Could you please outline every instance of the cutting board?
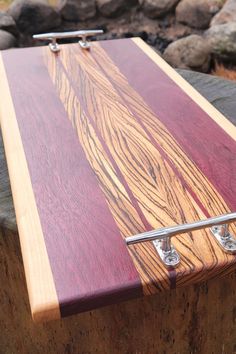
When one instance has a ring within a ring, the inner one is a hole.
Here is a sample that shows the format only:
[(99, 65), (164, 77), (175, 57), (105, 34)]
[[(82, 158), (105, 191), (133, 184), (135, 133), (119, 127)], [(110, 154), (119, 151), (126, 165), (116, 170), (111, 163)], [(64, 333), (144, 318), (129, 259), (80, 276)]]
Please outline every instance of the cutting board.
[[(187, 223), (230, 212), (236, 210), (236, 128), (183, 79), (159, 56), (139, 38), (93, 42), (90, 51), (83, 50), (76, 44), (62, 45), (59, 54), (52, 53), (48, 47), (17, 49), (0, 52), (0, 104), (1, 124), (16, 214), (31, 309), (35, 321), (51, 320), (141, 296), (148, 295), (218, 277), (235, 269), (236, 256), (227, 254), (220, 248), (208, 229), (188, 233), (173, 237), (173, 243), (182, 258), (178, 268), (168, 269), (164, 266), (151, 242), (127, 246), (125, 242), (126, 237), (161, 227)], [(236, 233), (235, 225), (231, 225), (231, 233)]]

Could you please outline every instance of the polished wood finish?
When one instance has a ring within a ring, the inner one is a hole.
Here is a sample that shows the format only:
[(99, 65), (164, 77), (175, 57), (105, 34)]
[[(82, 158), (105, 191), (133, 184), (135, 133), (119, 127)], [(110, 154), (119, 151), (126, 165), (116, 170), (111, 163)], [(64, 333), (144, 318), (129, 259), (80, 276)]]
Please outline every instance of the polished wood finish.
[[(235, 200), (230, 188), (235, 165), (233, 157), (236, 146), (234, 138), (235, 128), (228, 121), (193, 90), (161, 59), (138, 40), (129, 40), (94, 43), (90, 51), (82, 51), (77, 44), (63, 46), (59, 54), (55, 55), (47, 48), (24, 49), (17, 52), (17, 66), (15, 62), (15, 51), (4, 52), (1, 67), (1, 86), (4, 90), (7, 106), (2, 109), (2, 127), (19, 228), (24, 262), (35, 262), (35, 247), (31, 233), (21, 215), (26, 209), (26, 214), (33, 212), (31, 226), (35, 223), (37, 232), (35, 238), (44, 252), (38, 258), (46, 265), (45, 280), (37, 283), (37, 296), (47, 291), (48, 300), (40, 299), (40, 311), (33, 303), (35, 284), (43, 267), (26, 267), (26, 273), (33, 314), (36, 320), (50, 320), (50, 310), (55, 314), (51, 318), (68, 315), (134, 297), (156, 293), (185, 285), (191, 285), (233, 271), (235, 267), (235, 257), (224, 253), (207, 230), (177, 236), (172, 241), (181, 255), (181, 265), (175, 270), (167, 270), (160, 261), (151, 243), (136, 245), (127, 248), (124, 241), (125, 237), (150, 229), (192, 221), (228, 212), (234, 209)], [(22, 190), (16, 187), (25, 183), (29, 191), (29, 204)], [(8, 124), (8, 109), (14, 138)], [(53, 292), (45, 290), (45, 281), (49, 287)], [(11, 153), (17, 147), (17, 154)]]

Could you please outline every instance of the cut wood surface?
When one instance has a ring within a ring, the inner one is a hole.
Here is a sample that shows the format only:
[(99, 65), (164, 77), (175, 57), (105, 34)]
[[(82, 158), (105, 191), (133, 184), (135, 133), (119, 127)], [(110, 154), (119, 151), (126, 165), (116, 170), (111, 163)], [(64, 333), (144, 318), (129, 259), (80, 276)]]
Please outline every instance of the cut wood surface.
[[(181, 255), (181, 265), (175, 270), (168, 271), (161, 263), (151, 243), (126, 247), (124, 238), (143, 231), (197, 220), (235, 210), (236, 203), (233, 180), (235, 173), (236, 128), (159, 57), (139, 39), (94, 43), (90, 52), (84, 52), (76, 45), (64, 45), (59, 55), (55, 56), (46, 48), (17, 50), (17, 65), (15, 50), (2, 53), (1, 78), (1, 88), (5, 93), (7, 105), (0, 107), (2, 128), (11, 181), (32, 312), (36, 320), (45, 320), (59, 316), (57, 312), (64, 316), (138, 296), (152, 294), (172, 288), (188, 285), (227, 273), (235, 269), (235, 257), (224, 253), (215, 242), (208, 230), (199, 231), (186, 235), (180, 235), (172, 240)], [(18, 185), (25, 185), (30, 198), (25, 197)], [(38, 258), (42, 266), (37, 267), (34, 260)], [(37, 224), (34, 238), (31, 233)], [(28, 225), (27, 220), (31, 220), (32, 230)], [(37, 241), (41, 252), (38, 256)], [(12, 112), (9, 118), (7, 108)], [(23, 166), (21, 174), (18, 166)]]

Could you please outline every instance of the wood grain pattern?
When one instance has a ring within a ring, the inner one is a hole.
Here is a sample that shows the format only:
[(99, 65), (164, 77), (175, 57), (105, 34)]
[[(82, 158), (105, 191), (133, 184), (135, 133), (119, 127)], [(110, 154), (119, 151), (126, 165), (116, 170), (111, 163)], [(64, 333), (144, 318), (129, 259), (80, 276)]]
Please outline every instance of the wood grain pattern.
[[(235, 270), (235, 257), (223, 253), (207, 229), (175, 237), (173, 243), (181, 255), (181, 265), (175, 270), (167, 270), (159, 260), (153, 245), (149, 243), (126, 247), (123, 239), (127, 236), (158, 227), (188, 222), (231, 211), (234, 206), (234, 196), (229, 191), (229, 184), (233, 177), (235, 142), (231, 135), (227, 134), (228, 124), (223, 121), (221, 127), (209, 116), (210, 108), (201, 109), (202, 99), (196, 104), (163, 70), (164, 64), (156, 65), (145, 53), (145, 49), (139, 41), (125, 40), (94, 43), (90, 51), (82, 51), (77, 44), (63, 46), (59, 55), (53, 55), (48, 48), (23, 49), (17, 52), (17, 66), (14, 51), (4, 53), (3, 57), (20, 132), (42, 230), (62, 316), (68, 315), (144, 294), (153, 294), (164, 290), (196, 283)], [(10, 133), (4, 139), (6, 145), (11, 144)], [(222, 174), (226, 174), (226, 184), (222, 183)], [(199, 136), (200, 127), (205, 132)], [(10, 178), (14, 179), (13, 171)], [(6, 112), (3, 116), (6, 121)]]
[[(188, 158), (184, 152), (140, 96), (129, 84), (99, 45), (95, 44), (89, 54), (83, 53), (76, 50), (76, 46), (67, 48), (57, 57), (45, 55), (53, 81), (70, 119), (77, 132), (91, 165), (96, 172), (102, 188), (105, 194), (116, 222), (124, 236), (134, 233), (140, 232), (140, 228), (134, 231), (133, 226), (129, 221), (130, 229), (127, 231), (127, 220), (120, 220), (119, 214), (124, 215), (126, 204), (118, 206), (122, 212), (117, 212), (112, 203), (115, 199), (103, 178), (104, 165), (112, 164), (116, 167), (117, 175), (121, 175), (120, 181), (129, 193), (131, 202), (137, 210), (134, 200), (138, 202), (140, 225), (144, 216), (151, 228), (200, 219), (206, 216), (219, 214), (230, 211), (223, 199), (192, 161)], [(234, 257), (225, 255), (215, 244), (208, 232), (199, 232), (187, 237), (178, 237), (174, 242), (177, 248), (181, 250), (182, 264), (177, 271), (177, 286), (201, 280), (229, 267), (234, 263)], [(172, 286), (176, 279), (172, 271), (169, 275), (165, 269), (161, 272), (162, 265), (153, 261), (155, 254), (151, 244), (143, 246), (139, 245), (130, 251), (143, 282), (144, 292), (148, 294)], [(104, 164), (94, 167), (94, 163), (98, 158)], [(105, 66), (98, 64), (106, 62)], [(104, 151), (109, 151), (109, 157)], [(135, 172), (139, 173), (135, 179)], [(80, 119), (81, 115), (83, 119), (82, 124)], [(121, 194), (118, 200), (122, 200)], [(114, 179), (111, 174), (110, 180)], [(133, 215), (134, 211), (129, 208)]]
[[(57, 295), (46, 249), (42, 230), (27, 164), (13, 105), (1, 54), (0, 57), (0, 86), (1, 98), (5, 104), (0, 104), (0, 115), (2, 132), (4, 141), (12, 142), (9, 144), (5, 144), (5, 149), (7, 156), (8, 167), (11, 178), (11, 186), (14, 197), (14, 203), (18, 225), (18, 229), (21, 236), (21, 247), (24, 260), (25, 273), (26, 277), (32, 314), (36, 321), (58, 319), (60, 315)], [(19, 187), (24, 185), (24, 189)]]

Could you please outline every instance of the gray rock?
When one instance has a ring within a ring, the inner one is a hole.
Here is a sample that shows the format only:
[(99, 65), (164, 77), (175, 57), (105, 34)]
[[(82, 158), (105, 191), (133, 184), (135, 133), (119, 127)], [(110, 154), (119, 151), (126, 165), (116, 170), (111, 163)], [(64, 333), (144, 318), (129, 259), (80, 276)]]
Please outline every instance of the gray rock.
[(61, 22), (60, 14), (52, 7), (47, 4), (46, 0), (15, 0), (11, 5), (7, 13), (12, 16), (16, 23), (19, 30), (26, 33), (32, 34), (41, 32), (48, 31), (59, 26)]
[(13, 18), (9, 14), (2, 12), (0, 12), (0, 29), (11, 33), (15, 35), (17, 34), (17, 31), (16, 24)]
[(200, 36), (196, 35), (190, 35), (190, 36), (180, 39), (170, 44), (166, 49), (163, 56), (168, 63), (174, 67), (179, 68), (186, 69), (190, 69), (203, 72), (207, 72), (209, 69), (211, 56), (210, 53), (211, 49), (206, 40)]
[(209, 25), (212, 18), (220, 9), (222, 5), (222, 0), (182, 0), (176, 8), (176, 18), (178, 22), (186, 24), (191, 27), (201, 29), (206, 29)]
[(236, 61), (236, 22), (230, 22), (226, 24), (217, 25), (210, 27), (205, 33), (205, 37), (207, 40), (211, 48), (212, 53), (213, 53), (223, 59), (231, 60)]
[(16, 44), (16, 38), (10, 33), (6, 31), (2, 30), (0, 30), (0, 50), (3, 50), (8, 49), (15, 46)]
[(214, 16), (211, 22), (211, 26), (222, 24), (223, 24), (234, 21), (236, 22), (236, 0), (227, 0), (221, 11)]
[(122, 12), (128, 8), (138, 2), (136, 1), (138, 0), (97, 0), (97, 6), (101, 14), (106, 17), (113, 17), (120, 14)]
[(83, 21), (92, 18), (96, 15), (96, 5), (95, 0), (61, 0), (59, 3), (59, 10), (63, 18), (68, 21), (79, 21), (77, 20)]
[(145, 14), (147, 16), (150, 18), (157, 18), (162, 17), (174, 9), (179, 0), (139, 0), (139, 4), (140, 3)]

